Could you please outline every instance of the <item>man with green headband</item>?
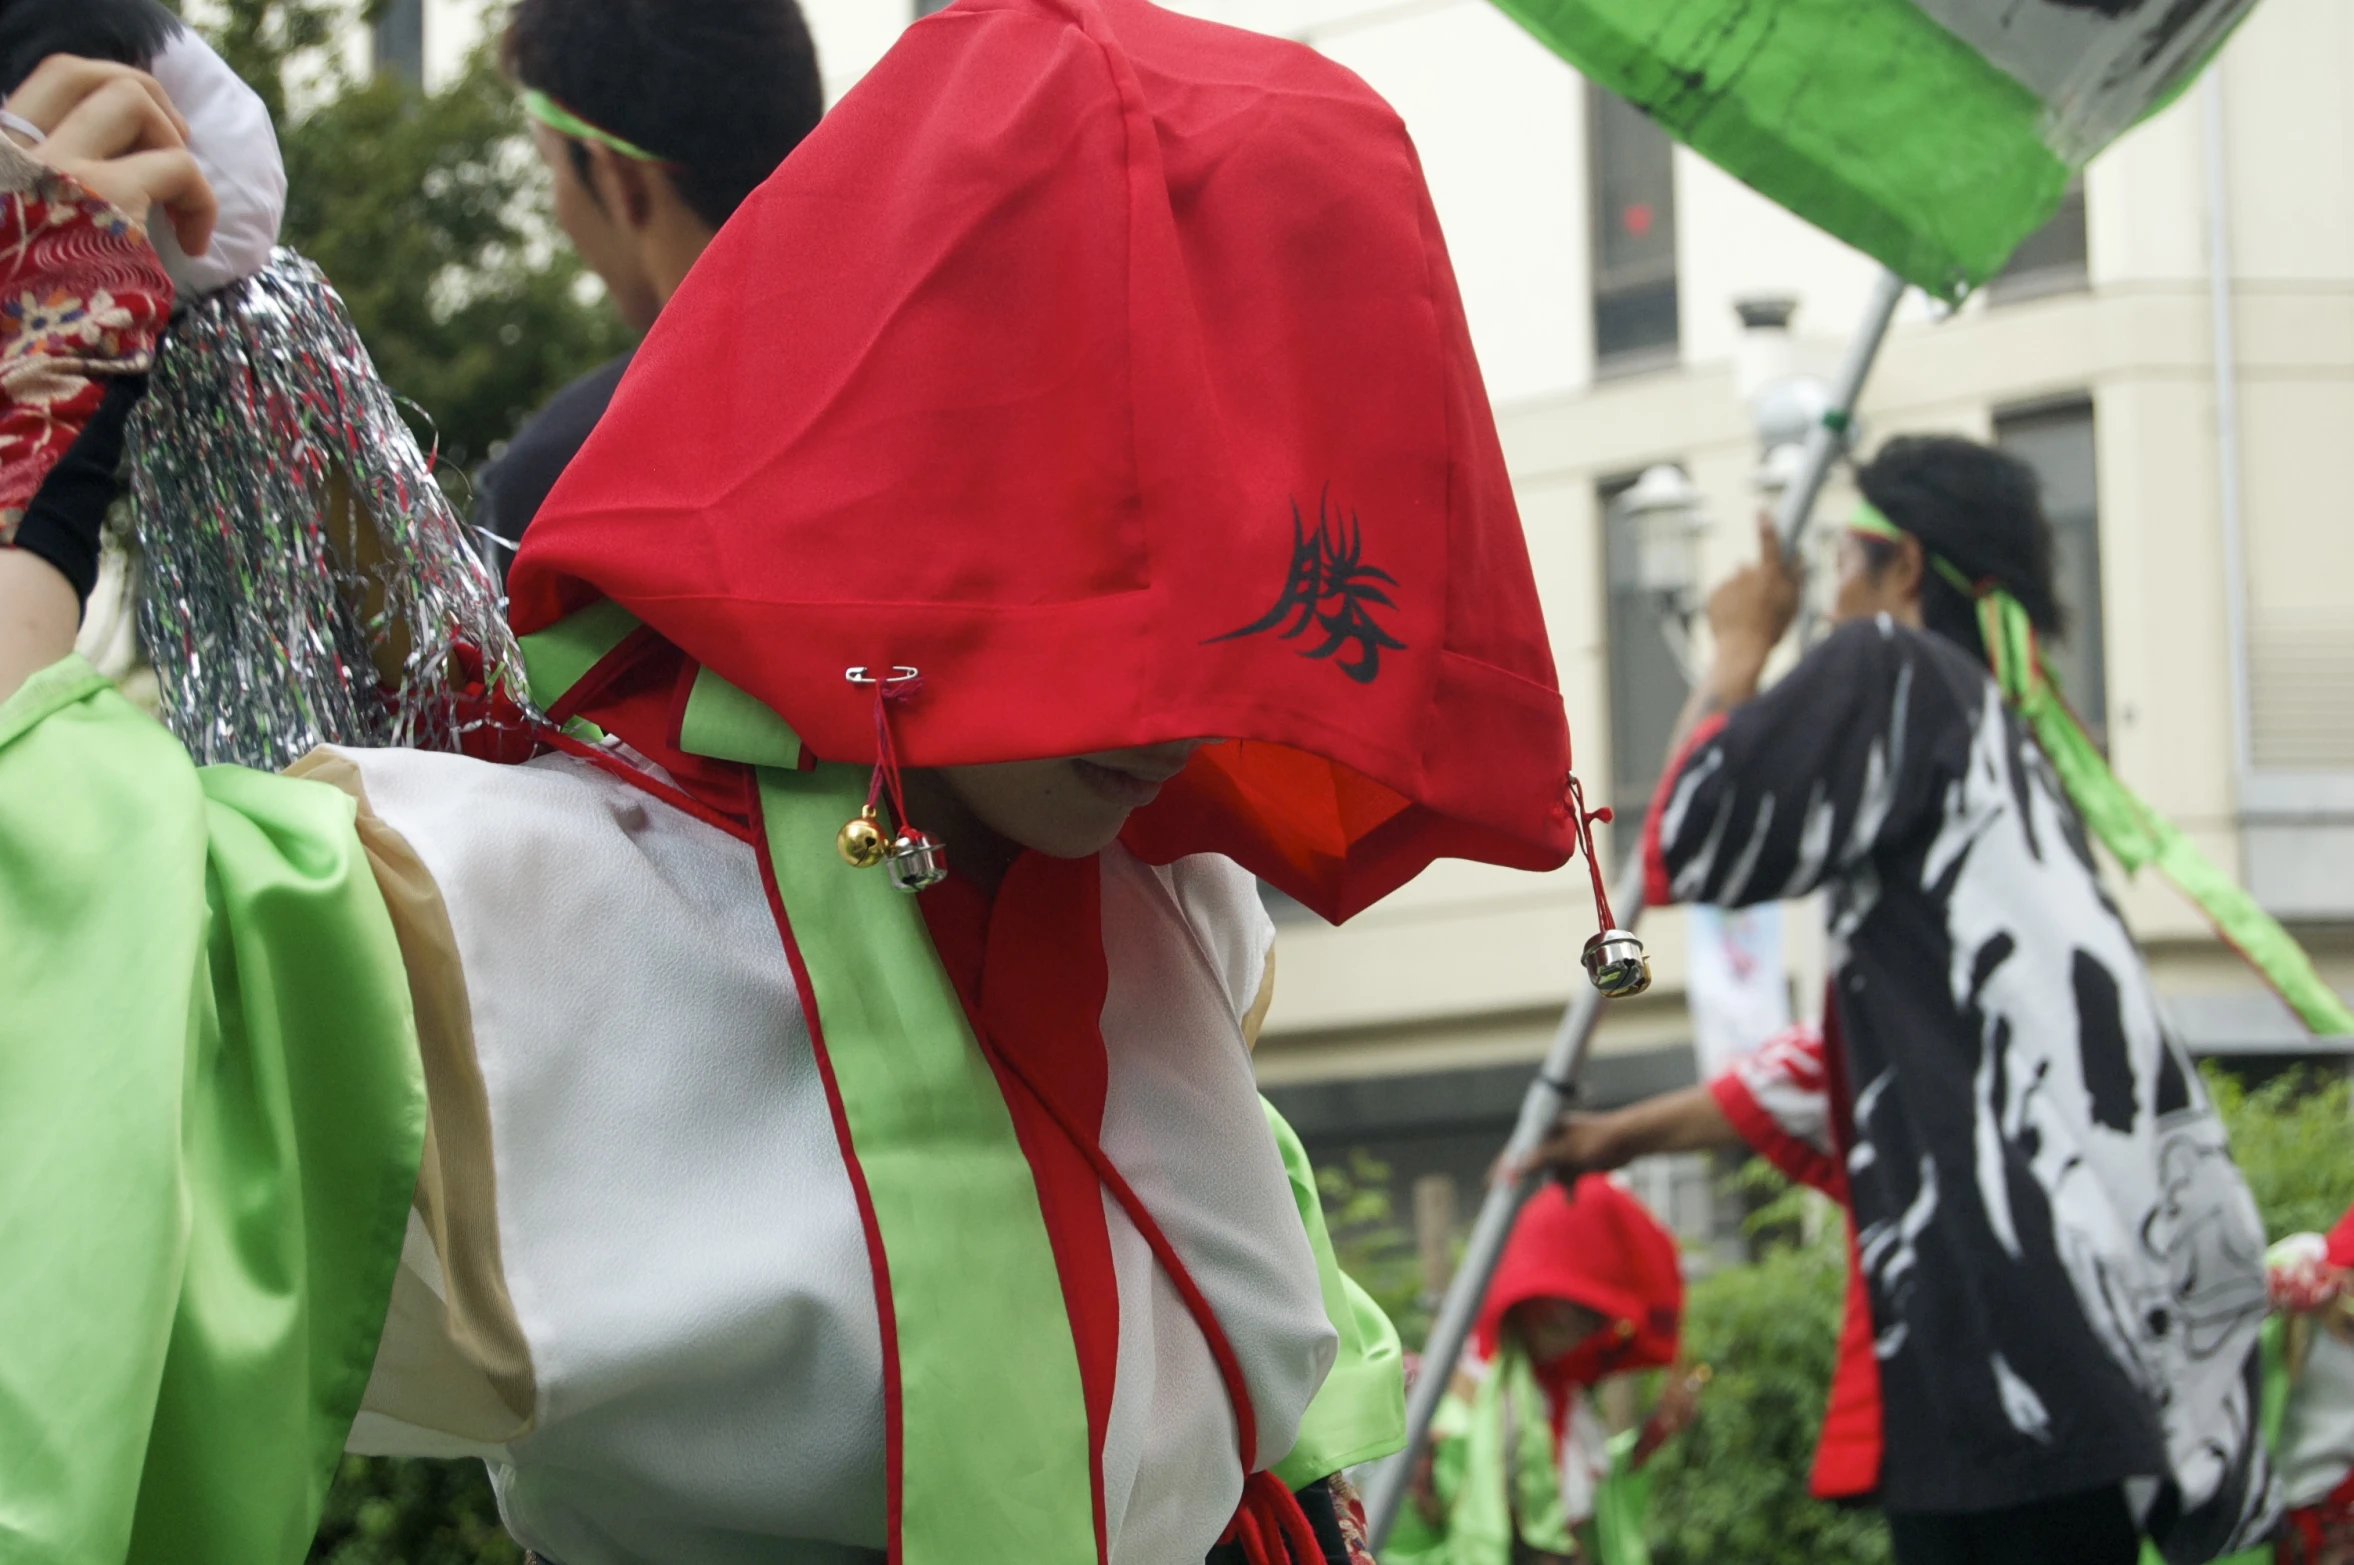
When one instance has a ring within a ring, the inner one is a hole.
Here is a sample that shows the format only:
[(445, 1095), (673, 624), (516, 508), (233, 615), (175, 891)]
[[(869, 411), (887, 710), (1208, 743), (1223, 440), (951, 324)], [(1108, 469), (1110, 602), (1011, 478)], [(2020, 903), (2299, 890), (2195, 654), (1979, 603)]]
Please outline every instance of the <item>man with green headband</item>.
[[(555, 217), (632, 332), (645, 331), (722, 224), (818, 123), (824, 101), (814, 48), (795, 0), (521, 0), (501, 41), (504, 64), (521, 89), (534, 145), (553, 178)], [(632, 357), (627, 351), (560, 389), (480, 477), (476, 524), (513, 546), (603, 413)]]
[(1857, 477), (1865, 499), (1841, 544), (1831, 634), (1763, 696), (1758, 679), (1794, 615), (1798, 589), (1768, 528), (1759, 561), (1720, 587), (1708, 606), (1716, 651), (1695, 696), (1691, 737), (1664, 773), (1644, 842), (1651, 900), (1739, 904), (1828, 892), (1830, 979), (1822, 1026), (1779, 1039), (1714, 1082), (1611, 1114), (1567, 1117), (1538, 1157), (1563, 1176), (1660, 1150), (1746, 1143), (1849, 1205), (1856, 1285), (1815, 1481), (1818, 1493), (1880, 1501), (1900, 1565), (2126, 1565), (2146, 1534), (2173, 1565), (2206, 1561), (2262, 1538), (2275, 1517), (2275, 1488), (2258, 1434), (2263, 1228), (2193, 1066), (2165, 1024), (2131, 934), (2098, 881), (2087, 825), (2132, 863), (2183, 864), (2178, 836), (2117, 784), (2061, 703), (2035, 647), (2064, 624), (2052, 586), (2051, 535), (2029, 470), (1976, 442), (1942, 437), (1892, 440)]

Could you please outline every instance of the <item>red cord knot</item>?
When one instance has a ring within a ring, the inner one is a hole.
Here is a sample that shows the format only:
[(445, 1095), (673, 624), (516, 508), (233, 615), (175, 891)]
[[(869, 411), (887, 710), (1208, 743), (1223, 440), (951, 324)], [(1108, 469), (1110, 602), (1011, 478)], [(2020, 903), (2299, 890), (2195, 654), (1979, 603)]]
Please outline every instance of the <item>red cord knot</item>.
[(1238, 1545), (1248, 1565), (1320, 1565), (1325, 1556), (1307, 1517), (1293, 1492), (1270, 1472), (1263, 1470), (1248, 1475), (1240, 1505), (1218, 1543)]

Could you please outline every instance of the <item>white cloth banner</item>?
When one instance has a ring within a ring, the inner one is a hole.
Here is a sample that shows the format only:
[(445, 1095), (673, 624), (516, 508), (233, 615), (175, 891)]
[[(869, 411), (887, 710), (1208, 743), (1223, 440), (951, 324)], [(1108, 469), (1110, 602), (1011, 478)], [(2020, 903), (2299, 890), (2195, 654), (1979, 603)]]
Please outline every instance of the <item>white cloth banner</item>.
[(1784, 955), (1780, 905), (1769, 903), (1735, 910), (1694, 903), (1686, 909), (1689, 956), (1688, 998), (1698, 1072), (1705, 1082), (1733, 1061), (1791, 1024), (1788, 973)]

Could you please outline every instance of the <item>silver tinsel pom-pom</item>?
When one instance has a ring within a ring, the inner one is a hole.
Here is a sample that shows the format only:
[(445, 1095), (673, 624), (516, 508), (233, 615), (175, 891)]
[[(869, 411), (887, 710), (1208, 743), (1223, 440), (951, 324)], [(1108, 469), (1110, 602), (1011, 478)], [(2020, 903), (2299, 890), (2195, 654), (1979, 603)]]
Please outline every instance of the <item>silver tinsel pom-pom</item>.
[[(480, 560), (324, 274), (284, 247), (263, 271), (183, 307), (160, 343), (148, 390), (129, 427), (124, 467), (129, 542), (140, 564), (139, 636), (160, 685), (162, 718), (198, 760), (280, 769), (322, 743), (452, 748), (485, 707), (472, 683), (522, 698), (521, 664), (494, 579)], [(397, 685), (378, 672), (386, 648), (399, 660)]]

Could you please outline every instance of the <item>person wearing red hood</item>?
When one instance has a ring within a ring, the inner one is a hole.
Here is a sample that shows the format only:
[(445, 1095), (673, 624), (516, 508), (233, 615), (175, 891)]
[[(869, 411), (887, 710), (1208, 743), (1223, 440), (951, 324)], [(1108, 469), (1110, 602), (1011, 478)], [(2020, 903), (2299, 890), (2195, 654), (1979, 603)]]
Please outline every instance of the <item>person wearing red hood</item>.
[(1588, 1558), (1581, 1531), (1606, 1565), (1643, 1558), (1639, 1519), (1606, 1502), (1606, 1484), (1621, 1486), (1688, 1417), (1700, 1376), (1672, 1381), (1647, 1423), (1613, 1441), (1588, 1394), (1609, 1377), (1677, 1362), (1684, 1286), (1675, 1242), (1641, 1203), (1606, 1176), (1592, 1174), (1568, 1189), (1549, 1183), (1532, 1196), (1517, 1219), (1475, 1326), (1474, 1340), (1437, 1421), (1430, 1466), (1384, 1550), (1394, 1565), (1516, 1565), (1525, 1559)]
[[(1400, 1396), (1257, 1102), (1244, 1042), (1272, 949), (1254, 874), (1337, 920), (1448, 856), (1554, 868), (1579, 837), (1565, 721), (1517, 517), (1442, 240), (1403, 125), (1358, 79), (1307, 49), (1117, 0), (966, 0), (918, 24), (739, 211), (683, 282), (531, 531), (511, 577), (530, 702), (456, 754), (329, 746), (283, 775), (198, 766), (68, 652), (76, 592), (43, 548), (96, 529), (107, 495), (100, 451), (1, 463), (0, 683), (0, 1186), (37, 1194), (0, 1221), (0, 1449), (46, 1454), (8, 1478), (8, 1523), (41, 1559), (297, 1560), (341, 1451), (476, 1455), (489, 1463), (509, 1529), (561, 1565), (1314, 1562), (1346, 1548), (1330, 1475), (1401, 1442)], [(161, 310), (115, 318), (99, 286), (170, 294), (137, 227), (178, 131), (135, 72), (90, 91), (67, 61), (10, 101), (34, 146), (0, 145), (0, 217), (44, 242), (8, 251), (8, 287), (84, 304), (105, 329), (6, 336), (0, 393), (21, 403), (142, 373)]]
[(2280, 1565), (2354, 1565), (2354, 1208), (2349, 1208), (2327, 1233), (2295, 1233), (2273, 1244), (2267, 1256), (2268, 1295), (2274, 1318), (2269, 1323), (2266, 1435), (2281, 1475), (2284, 1515), (2270, 1558)]

